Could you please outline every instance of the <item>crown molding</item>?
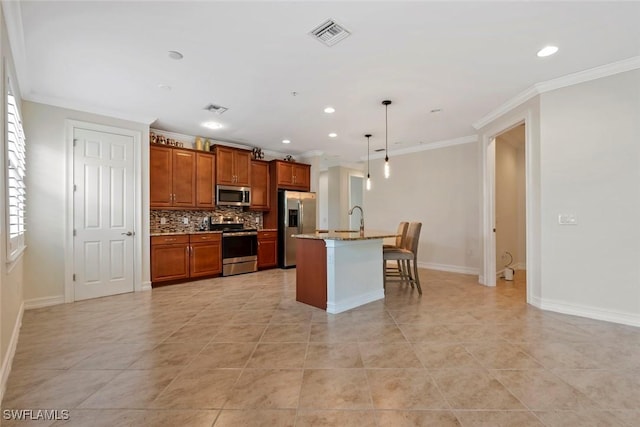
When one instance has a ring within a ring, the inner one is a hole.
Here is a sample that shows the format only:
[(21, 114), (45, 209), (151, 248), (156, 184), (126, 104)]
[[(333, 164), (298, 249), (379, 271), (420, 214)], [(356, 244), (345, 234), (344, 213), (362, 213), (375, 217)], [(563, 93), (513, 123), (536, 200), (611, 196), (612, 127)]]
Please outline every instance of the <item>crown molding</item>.
[[(390, 150), (389, 155), (394, 156), (426, 151), (454, 146), (463, 144), (474, 143), (478, 141), (478, 135), (471, 135), (463, 137), (419, 145), (396, 150)], [(383, 153), (370, 154), (370, 159), (383, 159), (386, 155)], [(359, 159), (366, 161), (367, 157), (363, 156)]]
[(98, 108), (88, 105), (76, 102), (50, 97), (29, 94), (23, 97), (23, 100), (77, 111), (80, 112), (89, 113), (143, 124), (148, 126), (157, 120), (157, 118), (148, 116), (140, 115), (130, 112), (117, 111)]
[(298, 156), (304, 158), (308, 158), (313, 157), (320, 156), (324, 155), (324, 152), (320, 150), (315, 150), (311, 151), (304, 152), (298, 155)]
[(636, 56), (630, 58), (590, 69), (578, 72), (554, 79), (536, 84), (534, 86), (539, 94), (565, 87), (590, 81), (629, 71), (640, 68), (640, 56)]
[(531, 87), (517, 95), (500, 106), (471, 125), (477, 130), (480, 129), (532, 98), (546, 92), (606, 77), (640, 68), (640, 56), (635, 56), (630, 58), (612, 63), (581, 71), (563, 76), (555, 79), (537, 83)]
[(26, 52), (24, 36), (23, 22), (21, 12), (21, 1), (2, 0), (1, 5), (8, 36), (10, 48), (13, 60), (13, 64), (16, 74), (17, 83), (21, 94), (29, 93), (31, 88), (28, 79), (26, 60)]

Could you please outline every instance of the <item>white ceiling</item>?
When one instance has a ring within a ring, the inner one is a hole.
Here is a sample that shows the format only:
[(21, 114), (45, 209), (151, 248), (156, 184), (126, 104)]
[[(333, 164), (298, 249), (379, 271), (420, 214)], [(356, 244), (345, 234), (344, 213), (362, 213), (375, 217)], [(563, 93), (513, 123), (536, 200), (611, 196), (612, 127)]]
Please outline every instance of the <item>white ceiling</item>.
[[(372, 133), (371, 150), (385, 146), (385, 111), (380, 101), (389, 98), (389, 151), (474, 135), (473, 123), (535, 83), (640, 55), (640, 2), (363, 2), (245, 2), (181, 1), (175, 2), (21, 1), (23, 44), (12, 36), (23, 99), (136, 119), (157, 119), (152, 127), (293, 154), (319, 150), (329, 159), (350, 163), (367, 155), (365, 133)], [(307, 34), (326, 19), (333, 18), (353, 33), (350, 37), (329, 48)], [(557, 44), (560, 52), (548, 58), (538, 58), (535, 53), (546, 44)], [(203, 109), (210, 102), (230, 108), (219, 117)], [(218, 120), (225, 128), (213, 131), (200, 126), (203, 121)], [(168, 58), (168, 50), (180, 51), (185, 57), (179, 61)], [(337, 110), (330, 116), (322, 111), (329, 104)], [(160, 84), (172, 86), (170, 91), (158, 88)], [(280, 143), (285, 138), (292, 140), (290, 146)], [(328, 138), (329, 132), (337, 132), (338, 138)], [(439, 107), (441, 113), (429, 113)]]

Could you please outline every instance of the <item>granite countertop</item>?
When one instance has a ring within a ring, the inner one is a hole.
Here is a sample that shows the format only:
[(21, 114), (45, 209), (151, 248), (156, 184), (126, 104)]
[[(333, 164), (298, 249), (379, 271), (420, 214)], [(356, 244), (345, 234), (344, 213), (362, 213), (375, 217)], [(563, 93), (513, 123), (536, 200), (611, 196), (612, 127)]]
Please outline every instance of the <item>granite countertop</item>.
[(321, 230), (311, 234), (296, 234), (292, 237), (307, 239), (326, 240), (365, 240), (389, 238), (395, 238), (397, 234), (388, 232), (372, 231), (365, 230), (364, 235), (361, 235), (359, 231), (333, 231)]
[(150, 237), (161, 236), (181, 235), (200, 234), (220, 234), (223, 232), (221, 231), (191, 231), (187, 232), (168, 232), (150, 233)]

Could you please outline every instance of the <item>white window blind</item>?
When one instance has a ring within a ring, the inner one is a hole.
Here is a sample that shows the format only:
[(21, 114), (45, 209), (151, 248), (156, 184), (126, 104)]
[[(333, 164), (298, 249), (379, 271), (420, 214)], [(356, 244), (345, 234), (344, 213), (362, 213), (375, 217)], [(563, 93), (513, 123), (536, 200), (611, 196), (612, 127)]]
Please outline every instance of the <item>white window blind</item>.
[(7, 218), (8, 256), (11, 261), (21, 252), (25, 245), (25, 201), (26, 197), (25, 178), (25, 137), (16, 99), (9, 88), (7, 99), (7, 174), (6, 178), (7, 192)]

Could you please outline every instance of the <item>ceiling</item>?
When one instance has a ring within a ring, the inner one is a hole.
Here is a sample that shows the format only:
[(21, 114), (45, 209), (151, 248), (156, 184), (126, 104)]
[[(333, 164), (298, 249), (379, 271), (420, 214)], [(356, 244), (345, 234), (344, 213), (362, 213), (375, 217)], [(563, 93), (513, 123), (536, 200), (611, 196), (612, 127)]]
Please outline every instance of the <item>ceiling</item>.
[[(253, 146), (293, 155), (320, 150), (327, 161), (349, 163), (367, 156), (365, 133), (372, 133), (371, 150), (385, 147), (385, 98), (393, 102), (388, 108), (388, 144), (391, 151), (475, 135), (472, 124), (533, 84), (640, 55), (640, 2), (420, 2), (378, 1), (332, 2), (300, 1), (296, 2), (132, 1), (21, 1), (22, 41), (13, 33), (11, 37), (23, 99), (138, 120), (149, 120), (155, 128)], [(330, 17), (350, 31), (352, 35), (329, 48), (307, 34)], [(536, 51), (548, 44), (557, 45), (561, 50), (552, 57), (537, 58)], [(210, 102), (229, 108), (219, 116), (203, 109)], [(200, 124), (213, 119), (225, 127), (208, 131)], [(173, 49), (185, 55), (182, 60), (171, 59), (167, 53)], [(322, 112), (327, 105), (337, 109), (332, 115)]]

